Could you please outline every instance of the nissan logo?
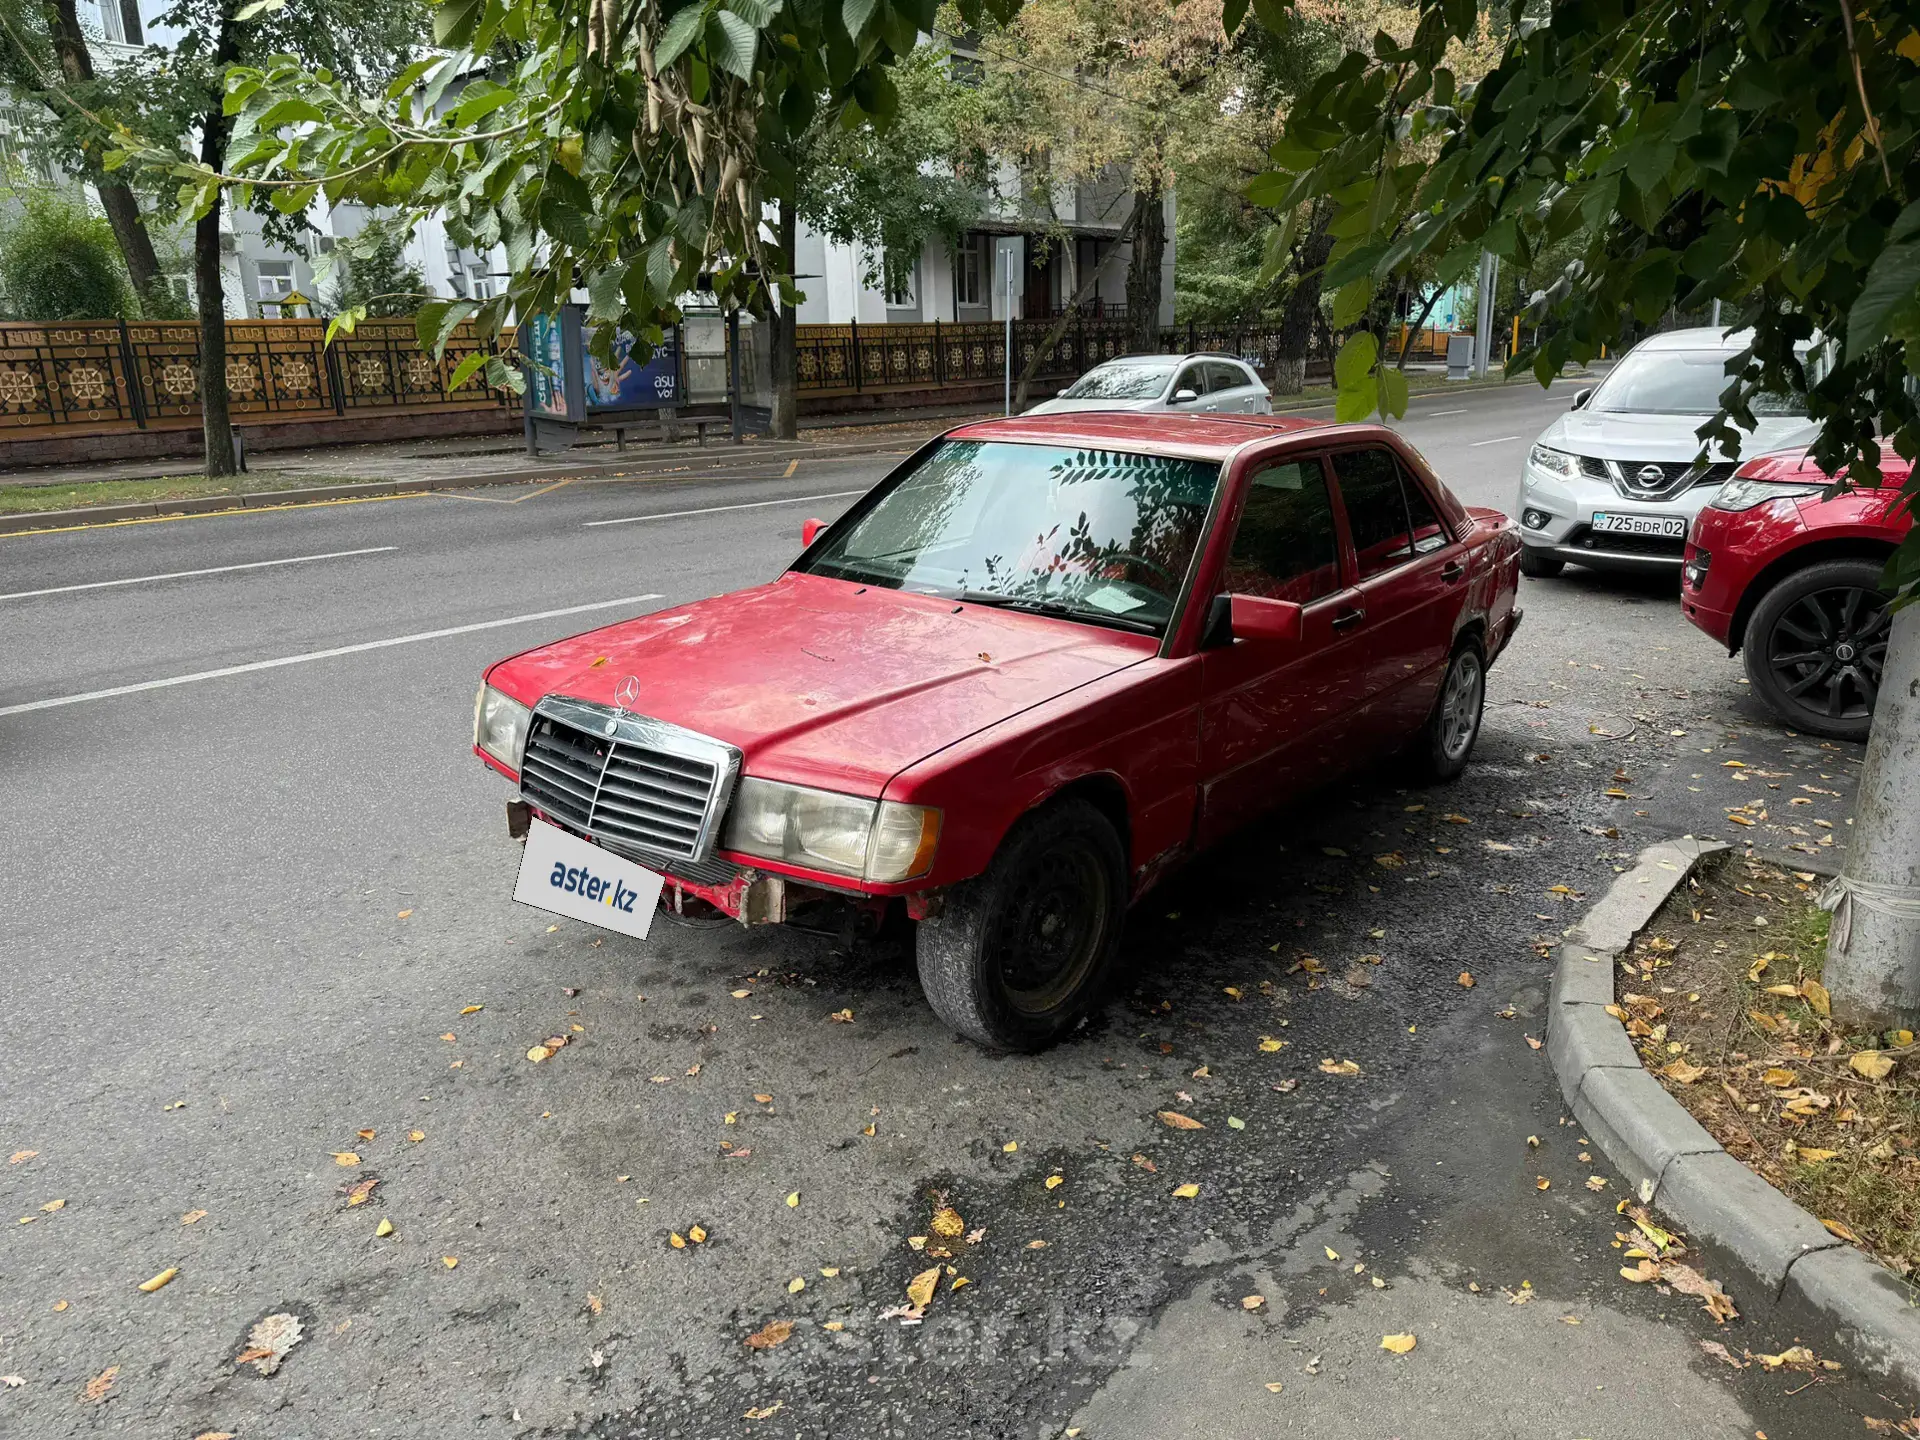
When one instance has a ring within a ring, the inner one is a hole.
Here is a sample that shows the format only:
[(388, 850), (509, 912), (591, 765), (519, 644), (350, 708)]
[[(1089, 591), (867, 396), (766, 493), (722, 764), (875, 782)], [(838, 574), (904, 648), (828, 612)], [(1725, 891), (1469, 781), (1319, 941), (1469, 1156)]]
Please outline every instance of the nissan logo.
[(1658, 465), (1649, 464), (1642, 467), (1636, 474), (1636, 481), (1643, 486), (1652, 486), (1664, 483), (1666, 478), (1665, 473)]

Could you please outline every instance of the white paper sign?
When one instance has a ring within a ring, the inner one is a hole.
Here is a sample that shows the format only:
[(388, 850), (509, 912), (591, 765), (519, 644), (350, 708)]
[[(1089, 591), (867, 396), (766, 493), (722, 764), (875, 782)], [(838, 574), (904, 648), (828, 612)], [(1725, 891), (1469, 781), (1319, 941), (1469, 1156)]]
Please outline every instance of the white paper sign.
[(532, 821), (513, 898), (519, 903), (642, 939), (647, 935), (664, 882), (664, 877), (536, 818)]

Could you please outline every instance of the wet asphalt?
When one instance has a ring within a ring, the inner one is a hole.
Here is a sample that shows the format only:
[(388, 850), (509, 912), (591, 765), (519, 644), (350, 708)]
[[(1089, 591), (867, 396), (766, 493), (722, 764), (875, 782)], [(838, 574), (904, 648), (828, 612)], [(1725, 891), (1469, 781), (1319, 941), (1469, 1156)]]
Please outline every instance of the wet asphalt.
[[(488, 1436), (1499, 1437), (1836, 1436), (1904, 1411), (1855, 1377), (1729, 1368), (1697, 1343), (1774, 1353), (1799, 1338), (1744, 1320), (1721, 1330), (1689, 1301), (1619, 1280), (1617, 1181), (1566, 1118), (1540, 1040), (1552, 941), (1646, 842), (1688, 832), (1837, 858), (1860, 750), (1785, 734), (1750, 701), (1738, 666), (1680, 619), (1668, 578), (1524, 581), (1525, 626), (1493, 672), (1477, 763), (1452, 787), (1415, 791), (1384, 772), (1325, 790), (1190, 866), (1135, 911), (1115, 1001), (1068, 1043), (1041, 1057), (984, 1056), (933, 1022), (902, 952), (775, 930), (661, 928), (638, 942), (513, 907), (503, 787), (466, 753), (472, 686), (488, 659), (593, 624), (767, 577), (794, 552), (803, 515), (831, 515), (893, 462), (878, 457), (797, 471), (483, 492), (0, 539), (1, 910), (0, 1153), (0, 1234), (0, 1377), (0, 1433), (28, 1436)], [(1524, 445), (1572, 395), (1568, 386), (1416, 399), (1405, 430), (1468, 503), (1509, 505)], [(256, 1320), (294, 1313), (303, 1336), (271, 1378), (234, 1364)], [(343, 653), (33, 710), (18, 706), (336, 649)], [(20, 592), (307, 556), (302, 563), (15, 599)], [(936, 1265), (938, 1292), (920, 1324), (887, 1314)], [(1772, 799), (1759, 826), (1730, 825), (1728, 809)], [(524, 1052), (556, 1032), (571, 1043), (538, 1066)], [(941, 1206), (965, 1221), (957, 1240), (932, 1225)]]

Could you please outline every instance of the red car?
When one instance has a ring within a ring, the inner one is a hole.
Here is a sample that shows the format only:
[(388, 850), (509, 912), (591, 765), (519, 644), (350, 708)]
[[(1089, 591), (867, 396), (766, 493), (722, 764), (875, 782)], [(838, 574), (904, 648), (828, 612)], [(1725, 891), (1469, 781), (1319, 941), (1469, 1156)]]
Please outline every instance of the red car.
[(993, 1048), (1037, 1050), (1072, 1026), (1100, 994), (1129, 904), (1185, 857), (1296, 795), (1387, 754), (1408, 751), (1431, 779), (1459, 773), (1478, 735), (1486, 669), (1515, 632), (1519, 540), (1501, 513), (1463, 508), (1404, 441), (1387, 428), (1282, 419), (1083, 413), (967, 424), (926, 445), (828, 527), (808, 521), (803, 555), (771, 583), (645, 616), (527, 652), (490, 667), (477, 700), (475, 753), (519, 788), (508, 828), (529, 838), (517, 899), (640, 935), (654, 905), (671, 919), (875, 928), (892, 911), (914, 921), (919, 974), (931, 1006), (956, 1031)]
[(1863, 740), (1868, 733), (1887, 646), (1890, 615), (1879, 583), (1886, 561), (1911, 528), (1912, 518), (1900, 495), (1911, 467), (1890, 449), (1883, 452), (1881, 487), (1852, 489), (1830, 500), (1822, 497), (1831, 481), (1801, 450), (1756, 458), (1744, 464), (1694, 520), (1683, 557), (1681, 604), (1689, 620), (1743, 658), (1752, 688), (1788, 725), (1829, 738)]

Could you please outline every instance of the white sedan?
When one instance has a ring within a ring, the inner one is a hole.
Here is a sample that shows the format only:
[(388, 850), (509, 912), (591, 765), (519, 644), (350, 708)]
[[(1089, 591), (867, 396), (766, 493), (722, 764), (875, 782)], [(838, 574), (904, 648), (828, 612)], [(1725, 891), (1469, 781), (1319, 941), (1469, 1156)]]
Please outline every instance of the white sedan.
[(1270, 393), (1251, 368), (1234, 357), (1214, 354), (1166, 355), (1155, 354), (1120, 357), (1093, 368), (1056, 397), (1031, 407), (1027, 413), (1038, 414), (1101, 410), (1162, 411), (1177, 413), (1272, 413)]

